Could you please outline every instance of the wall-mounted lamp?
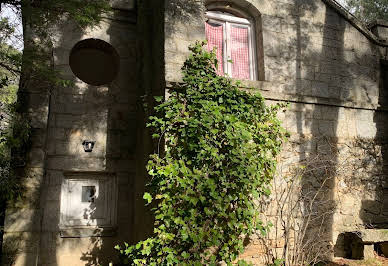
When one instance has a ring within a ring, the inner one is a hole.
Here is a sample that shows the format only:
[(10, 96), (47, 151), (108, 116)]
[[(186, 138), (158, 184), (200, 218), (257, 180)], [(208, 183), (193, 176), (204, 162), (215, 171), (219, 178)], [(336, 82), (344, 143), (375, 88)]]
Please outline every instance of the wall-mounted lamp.
[(85, 140), (82, 143), (83, 147), (85, 152), (92, 152), (93, 149), (95, 144), (95, 141)]

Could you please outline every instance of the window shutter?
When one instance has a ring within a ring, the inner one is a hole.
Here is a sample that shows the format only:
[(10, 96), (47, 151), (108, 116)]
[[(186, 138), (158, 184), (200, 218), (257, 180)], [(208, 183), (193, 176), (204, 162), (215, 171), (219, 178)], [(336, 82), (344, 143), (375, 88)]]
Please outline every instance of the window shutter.
[(216, 54), (218, 62), (218, 66), (217, 73), (219, 75), (224, 75), (223, 66), (223, 35), (224, 29), (223, 25), (220, 25), (206, 22), (205, 30), (206, 32), (206, 38), (208, 42), (207, 47), (210, 52), (215, 46), (216, 48)]
[(230, 35), (231, 43), (231, 58), (233, 63), (232, 66), (232, 77), (240, 79), (250, 79), (250, 72), (249, 51), (249, 47), (248, 28), (242, 27), (238, 27), (231, 25)]

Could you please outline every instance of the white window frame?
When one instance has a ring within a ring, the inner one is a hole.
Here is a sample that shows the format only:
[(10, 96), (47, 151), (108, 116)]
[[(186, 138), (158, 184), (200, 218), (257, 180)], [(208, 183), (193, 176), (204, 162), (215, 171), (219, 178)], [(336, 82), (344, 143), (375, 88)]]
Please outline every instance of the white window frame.
[[(64, 173), (64, 177), (61, 188), (60, 219), (59, 228), (61, 237), (79, 237), (102, 236), (111, 236), (115, 234), (117, 225), (117, 198), (118, 192), (117, 178), (114, 173), (104, 172), (72, 171)], [(91, 203), (82, 202), (82, 186), (94, 186), (96, 190), (95, 193), (97, 201), (99, 195), (103, 195), (100, 202), (95, 204)], [(100, 217), (89, 217), (89, 211), (92, 212), (94, 208), (101, 208), (102, 212)], [(83, 218), (78, 215), (74, 216), (73, 213), (78, 213), (83, 210), (88, 216)]]
[(248, 44), (249, 60), (250, 80), (257, 80), (257, 70), (255, 37), (254, 32), (253, 22), (250, 20), (245, 18), (237, 17), (231, 14), (218, 11), (207, 11), (206, 13), (207, 21), (214, 24), (223, 25), (224, 32), (223, 35), (223, 59), (224, 73), (232, 77), (231, 48), (229, 44), (231, 42), (230, 37), (230, 32), (231, 26), (246, 28), (248, 29)]

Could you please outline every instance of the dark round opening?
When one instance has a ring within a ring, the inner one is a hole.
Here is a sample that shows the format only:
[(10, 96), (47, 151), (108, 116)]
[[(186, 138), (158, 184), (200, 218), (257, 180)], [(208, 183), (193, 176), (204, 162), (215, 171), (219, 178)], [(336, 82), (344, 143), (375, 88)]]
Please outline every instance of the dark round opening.
[(119, 57), (115, 49), (108, 43), (102, 40), (96, 39), (87, 39), (79, 42), (72, 48), (70, 55), (69, 62), (72, 72), (80, 79), (86, 83), (97, 86), (108, 84), (114, 80), (119, 70)]

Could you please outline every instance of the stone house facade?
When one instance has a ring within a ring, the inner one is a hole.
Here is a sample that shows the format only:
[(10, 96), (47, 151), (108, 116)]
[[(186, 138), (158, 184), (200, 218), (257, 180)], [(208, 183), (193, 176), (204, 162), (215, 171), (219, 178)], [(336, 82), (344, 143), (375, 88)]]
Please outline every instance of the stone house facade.
[[(82, 30), (66, 21), (57, 26), (53, 34), (54, 44), (51, 51), (53, 67), (75, 83), (71, 88), (30, 88), (19, 93), (26, 102), (26, 111), (31, 120), (32, 142), (27, 163), (23, 168), (26, 197), (9, 205), (6, 216), (3, 252), (5, 265), (105, 265), (118, 259), (113, 245), (126, 241), (134, 244), (152, 231), (152, 220), (144, 205), (142, 197), (146, 181), (145, 164), (148, 155), (153, 149), (153, 143), (145, 127), (148, 110), (143, 107), (145, 101), (151, 105), (153, 96), (162, 95), (181, 80), (180, 69), (187, 55), (189, 45), (206, 38), (205, 25), (209, 19), (207, 11), (223, 12), (249, 20), (252, 40), (249, 52), (255, 54), (253, 75), (242, 82), (242, 87), (253, 87), (262, 93), (269, 103), (290, 102), (290, 109), (278, 115), (292, 135), (279, 160), (279, 176), (274, 185), (282, 187), (282, 176), (292, 175), (293, 166), (303, 164), (313, 170), (302, 178), (301, 191), (324, 187), (324, 205), (333, 207), (325, 215), (324, 235), (329, 257), (345, 257), (347, 252), (341, 237), (342, 233), (370, 227), (388, 229), (387, 126), (388, 57), (388, 25), (381, 21), (368, 29), (333, 0), (158, 0), (150, 1), (112, 0), (113, 11), (107, 15), (98, 27)], [(263, 264), (266, 251), (261, 240), (251, 239), (242, 257), (258, 265)], [(273, 238), (269, 249), (281, 252), (285, 242)], [(265, 210), (267, 220), (276, 220), (277, 210), (272, 206)]]

